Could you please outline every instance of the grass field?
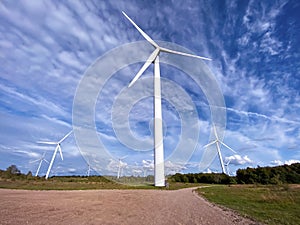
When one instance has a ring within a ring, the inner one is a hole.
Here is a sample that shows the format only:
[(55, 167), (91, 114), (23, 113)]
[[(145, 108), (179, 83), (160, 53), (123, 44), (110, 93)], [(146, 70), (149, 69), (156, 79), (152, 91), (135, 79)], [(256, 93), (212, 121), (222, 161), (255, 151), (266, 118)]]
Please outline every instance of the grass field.
[(275, 186), (235, 185), (230, 186), (220, 185), (216, 185), (210, 187), (197, 189), (198, 193), (210, 201), (230, 208), (238, 212), (242, 215), (250, 216), (256, 220), (271, 225), (296, 225), (300, 224), (300, 185), (284, 185), (280, 186), (274, 185)]
[[(152, 183), (140, 182), (136, 179), (135, 181), (124, 183), (119, 183), (99, 177), (55, 177), (47, 180), (41, 179), (24, 180), (16, 179), (0, 179), (0, 188), (13, 189), (39, 190), (79, 190), (102, 189), (161, 189), (163, 190), (168, 188), (162, 187), (155, 187)], [(194, 187), (200, 186), (200, 184), (192, 184), (188, 183), (172, 182), (169, 186), (168, 190), (175, 190), (183, 188)]]

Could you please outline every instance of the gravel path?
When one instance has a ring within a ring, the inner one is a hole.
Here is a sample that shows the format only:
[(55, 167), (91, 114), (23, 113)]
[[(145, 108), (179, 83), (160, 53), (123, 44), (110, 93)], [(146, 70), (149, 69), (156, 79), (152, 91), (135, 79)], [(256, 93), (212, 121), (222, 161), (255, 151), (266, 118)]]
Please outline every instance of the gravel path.
[(239, 216), (229, 210), (224, 210), (213, 205), (197, 195), (192, 189), (184, 189), (173, 191), (145, 190), (98, 190), (76, 191), (36, 191), (0, 189), (0, 225), (13, 224), (19, 225), (26, 224), (30, 224), (34, 225), (43, 224), (72, 224), (76, 225), (87, 224), (125, 224), (152, 225), (163, 224), (185, 224), (189, 225), (196, 224), (230, 225), (235, 224), (257, 224), (250, 220)]

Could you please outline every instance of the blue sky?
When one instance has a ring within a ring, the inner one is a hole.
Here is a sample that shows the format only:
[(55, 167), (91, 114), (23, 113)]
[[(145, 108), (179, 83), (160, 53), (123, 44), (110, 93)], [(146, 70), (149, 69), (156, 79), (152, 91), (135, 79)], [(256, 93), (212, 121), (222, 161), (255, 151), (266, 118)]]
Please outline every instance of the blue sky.
[[(226, 131), (224, 135), (224, 142), (236, 150), (236, 154), (222, 148), (224, 161), (230, 160), (230, 170), (234, 172), (237, 168), (278, 165), (300, 161), (300, 90), (300, 18), (299, 14), (300, 4), (297, 0), (290, 1), (120, 1), (7, 1), (1, 0), (0, 5), (0, 130), (0, 169), (4, 169), (14, 163), (25, 173), (30, 170), (35, 172), (39, 163), (30, 162), (40, 158), (46, 152), (45, 159), (50, 160), (55, 147), (37, 144), (37, 141), (57, 141), (72, 129), (72, 118), (74, 98), (86, 71), (97, 59), (106, 53), (125, 44), (144, 39), (120, 12), (125, 11), (147, 34), (155, 40), (174, 43), (186, 48), (198, 55), (214, 59), (205, 63), (212, 72), (223, 94), (226, 107)], [(95, 125), (99, 138), (111, 156), (105, 169), (98, 165), (92, 154), (100, 154), (95, 150), (79, 149), (73, 134), (62, 143), (64, 161), (56, 158), (51, 175), (72, 174), (85, 174), (88, 166), (81, 153), (94, 165), (94, 173), (103, 171), (107, 174), (117, 174), (118, 158), (126, 156), (122, 161), (124, 175), (148, 173), (153, 173), (153, 150), (139, 151), (130, 149), (116, 137), (113, 126), (112, 109), (118, 96), (127, 86), (143, 63), (138, 63), (124, 68), (105, 81), (105, 87), (99, 94), (95, 107)], [(170, 66), (163, 64), (161, 68), (162, 77), (172, 81), (189, 95), (198, 112), (197, 123), (200, 129), (196, 147), (186, 163), (168, 159), (180, 141), (181, 131), (180, 114), (176, 108), (177, 103), (183, 104), (180, 95), (168, 87), (164, 87), (169, 96), (176, 96), (173, 103), (163, 99), (163, 110), (165, 133), (166, 173), (183, 172), (222, 171), (216, 157), (205, 169), (200, 170), (199, 165), (204, 151), (202, 147), (210, 141), (211, 118), (205, 94), (186, 74)], [(152, 139), (151, 127), (153, 114), (152, 98), (148, 96), (139, 100), (127, 115), (133, 136), (149, 145)], [(153, 70), (148, 69), (142, 77), (150, 79)], [(48, 165), (44, 163), (39, 174), (45, 174)]]

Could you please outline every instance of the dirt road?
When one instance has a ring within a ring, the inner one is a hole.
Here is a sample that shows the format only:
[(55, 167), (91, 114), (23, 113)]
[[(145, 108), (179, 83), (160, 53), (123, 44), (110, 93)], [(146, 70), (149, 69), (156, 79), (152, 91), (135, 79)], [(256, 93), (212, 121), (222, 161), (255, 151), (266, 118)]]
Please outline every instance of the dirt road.
[(145, 225), (152, 224), (168, 224), (172, 225), (179, 224), (216, 224), (220, 225), (245, 224), (255, 224), (254, 222), (239, 216), (227, 210), (223, 210), (209, 203), (200, 197), (190, 189), (185, 189), (173, 191), (145, 190), (99, 190), (77, 191), (40, 191), (10, 190), (0, 189), (0, 225), (13, 224), (19, 225), (26, 224), (31, 224), (35, 225), (40, 224), (72, 224), (76, 225), (87, 224), (131, 224)]

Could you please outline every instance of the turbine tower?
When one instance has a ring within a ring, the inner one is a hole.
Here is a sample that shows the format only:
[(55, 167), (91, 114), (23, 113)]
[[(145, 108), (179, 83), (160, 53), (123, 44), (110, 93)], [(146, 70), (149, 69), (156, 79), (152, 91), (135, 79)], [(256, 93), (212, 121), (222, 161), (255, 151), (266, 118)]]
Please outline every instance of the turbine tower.
[(62, 161), (63, 159), (62, 150), (60, 144), (74, 131), (72, 130), (59, 141), (57, 142), (56, 142), (41, 141), (37, 142), (43, 144), (56, 145), (55, 151), (54, 152), (50, 163), (48, 169), (48, 171), (47, 171), (45, 179), (48, 179), (53, 163), (58, 150), (59, 150)]
[(122, 11), (123, 15), (128, 19), (139, 32), (155, 49), (151, 54), (142, 67), (138, 72), (134, 78), (130, 83), (128, 87), (131, 87), (136, 81), (153, 62), (154, 66), (154, 172), (155, 186), (165, 186), (164, 160), (163, 134), (162, 119), (161, 91), (160, 75), (159, 54), (162, 52), (175, 54), (197, 58), (207, 60), (211, 60), (211, 59), (182, 52), (175, 51), (167, 48), (161, 47), (152, 39), (140, 28), (127, 16), (125, 12)]
[(36, 160), (30, 162), (33, 163), (39, 161), (39, 165), (37, 170), (35, 176), (38, 176), (39, 171), (41, 167), (43, 161), (44, 161), (49, 164), (49, 162), (45, 159), (45, 155), (46, 153), (45, 151), (41, 158), (40, 158)]
[(235, 151), (227, 145), (221, 141), (220, 142), (219, 138), (217, 134), (216, 127), (217, 126), (213, 125), (214, 134), (216, 139), (203, 147), (204, 148), (209, 147), (211, 145), (216, 144), (218, 154), (222, 170), (222, 172), (226, 174), (226, 170), (225, 169), (220, 148), (220, 144), (224, 146), (233, 152), (236, 153), (236, 151)]

